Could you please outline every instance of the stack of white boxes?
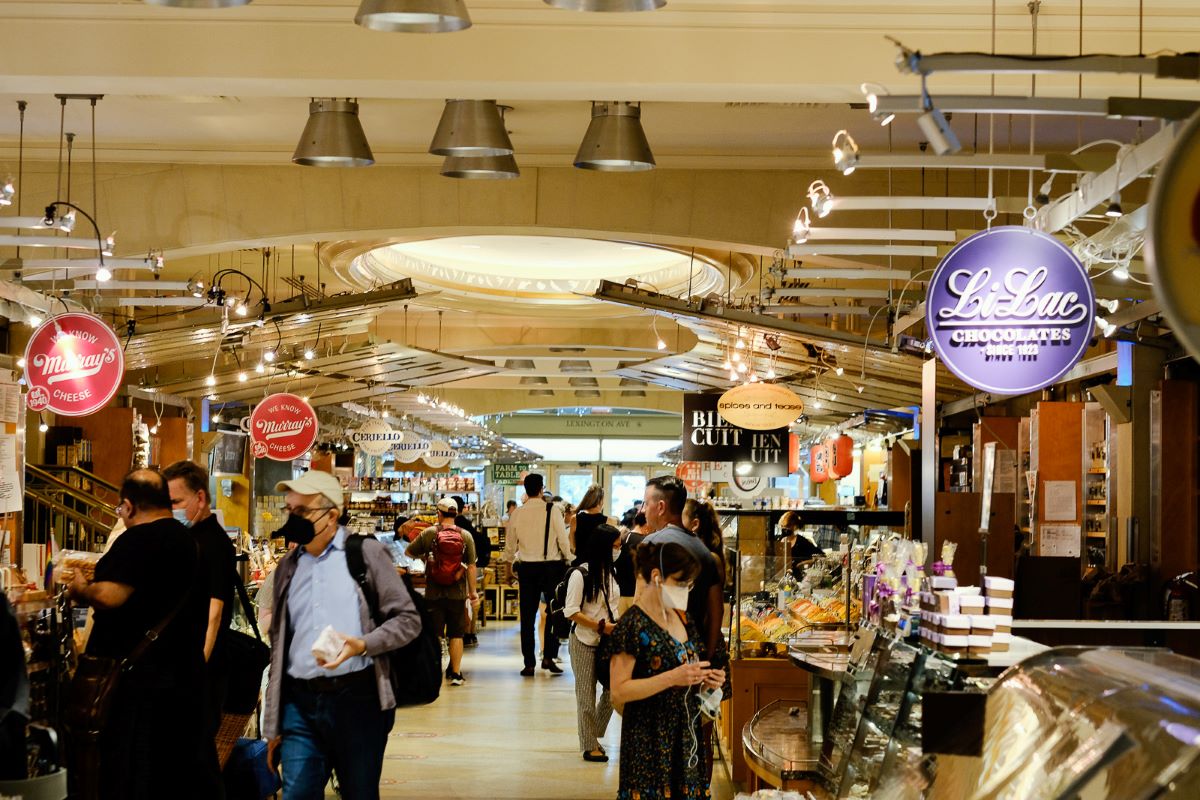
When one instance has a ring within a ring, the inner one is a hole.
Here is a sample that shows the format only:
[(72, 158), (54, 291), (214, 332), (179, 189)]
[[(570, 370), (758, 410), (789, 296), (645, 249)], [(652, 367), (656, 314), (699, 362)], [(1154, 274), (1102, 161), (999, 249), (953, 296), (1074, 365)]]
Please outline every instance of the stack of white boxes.
[(985, 575), (984, 582), (984, 596), (988, 617), (993, 621), (994, 627), (993, 643), (992, 650), (999, 652), (1009, 651), (1012, 637), (1011, 631), (1013, 603), (1014, 581), (1010, 579)]

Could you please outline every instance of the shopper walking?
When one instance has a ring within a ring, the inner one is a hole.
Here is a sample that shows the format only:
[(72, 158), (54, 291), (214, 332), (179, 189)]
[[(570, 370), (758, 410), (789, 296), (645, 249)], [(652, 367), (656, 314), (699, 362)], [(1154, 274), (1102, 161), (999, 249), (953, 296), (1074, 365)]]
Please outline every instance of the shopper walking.
[(602, 486), (592, 485), (585, 493), (570, 528), (572, 550), (576, 554), (575, 565), (582, 563), (584, 559), (579, 555), (588, 551), (588, 540), (592, 534), (599, 526), (604, 524), (613, 525), (615, 521), (608, 518), (603, 512), (605, 492)]
[(619, 588), (613, 566), (622, 546), (620, 530), (603, 523), (588, 537), (580, 568), (571, 572), (568, 580), (563, 614), (574, 623), (569, 639), (569, 653), (575, 681), (579, 743), (585, 761), (608, 762), (608, 756), (598, 742), (607, 728), (612, 712), (609, 689), (602, 686), (597, 700), (596, 657), (601, 637), (611, 632), (619, 616)]
[[(388, 661), (380, 656), (415, 639), (421, 630), (420, 617), (385, 545), (370, 538), (361, 542), (367, 581), (373, 590), (382, 624), (376, 625), (369, 603), (348, 568), (346, 549), (347, 530), (339, 524), (344, 502), (341, 484), (328, 472), (310, 470), (299, 478), (278, 483), (275, 490), (285, 493), (286, 521), (278, 533), (298, 546), (276, 566), (270, 638), (274, 645), (263, 720), (270, 764), (282, 763), (283, 796), (290, 800), (322, 800), (331, 773), (336, 773), (343, 800), (377, 800), (385, 745), (394, 722), (395, 706)], [(314, 646), (329, 627), (334, 639), (343, 641), (340, 652), (329, 661), (314, 654)]]
[(636, 568), (645, 585), (633, 607), (622, 617), (612, 632), (611, 687), (613, 704), (623, 715), (620, 754), (618, 800), (709, 799), (708, 781), (703, 776), (700, 749), (700, 708), (698, 692), (702, 686), (716, 688), (724, 682), (724, 672), (700, 658), (702, 644), (695, 626), (685, 617), (689, 585), (699, 573), (700, 565), (687, 548), (673, 542), (645, 543), (637, 549)]
[[(116, 512), (126, 522), (126, 529), (96, 565), (91, 584), (77, 571), (68, 589), (73, 600), (94, 609), (94, 623), (87, 650), (89, 656), (119, 660), (134, 657), (133, 668), (123, 672), (95, 750), (98, 764), (89, 757), (80, 741), (75, 754), (88, 762), (75, 770), (77, 796), (122, 800), (147, 800), (168, 795), (208, 799), (221, 793), (208, 780), (216, 764), (201, 771), (196, 754), (203, 751), (215, 759), (215, 750), (205, 747), (204, 643), (207, 626), (208, 590), (194, 538), (173, 516), (167, 483), (157, 471), (143, 469), (129, 473), (121, 484)], [(147, 633), (164, 626), (154, 637)]]
[(645, 514), (640, 511), (634, 516), (633, 525), (624, 535), (624, 541), (621, 554), (618, 558), (615, 567), (618, 583), (620, 587), (620, 609), (623, 614), (633, 603), (637, 586), (635, 571), (634, 559), (637, 548), (647, 536)]
[[(170, 494), (173, 515), (184, 527), (190, 529), (199, 548), (202, 582), (209, 598), (208, 621), (204, 645), (207, 678), (206, 717), (206, 741), (214, 741), (221, 723), (222, 711), (228, 686), (230, 667), (224, 647), (232, 616), (234, 589), (234, 581), (239, 579), (235, 569), (235, 552), (232, 541), (210, 508), (209, 477), (207, 470), (191, 461), (179, 461), (162, 470)], [(216, 764), (214, 748), (212, 763)]]
[[(466, 505), (463, 497), (455, 495), (452, 499), (457, 503), (458, 511), (454, 524), (461, 530), (469, 534), (474, 543), (476, 555), (475, 563), (477, 571), (485, 569), (491, 562), (492, 544), (487, 534), (478, 530), (464, 512)], [(467, 631), (463, 639), (464, 647), (474, 647), (478, 645), (476, 630), (477, 626), (482, 627), (479, 611), (479, 605), (477, 600), (472, 600), (472, 612), (469, 616)]]
[[(561, 580), (566, 563), (573, 559), (567, 530), (561, 511), (543, 496), (544, 482), (542, 474), (530, 473), (524, 479), (525, 503), (510, 513), (507, 529), (506, 552), (514, 564), (519, 583), (519, 600), (522, 654), (524, 662), (522, 676), (531, 677), (535, 674), (536, 656), (535, 629), (538, 609), (543, 596), (550, 597)], [(554, 675), (562, 674), (562, 670), (554, 662), (558, 655), (559, 641), (547, 627), (544, 633), (544, 646), (541, 663), (542, 668)]]
[(475, 544), (471, 536), (455, 524), (460, 510), (453, 497), (443, 497), (437, 504), (438, 524), (427, 529), (411, 543), (406, 553), (413, 558), (427, 558), (425, 597), (433, 626), (439, 637), (444, 635), (448, 641), (449, 661), (445, 675), (447, 681), (453, 686), (462, 685), (465, 681), (461, 668), (465, 636), (468, 628), (468, 603), (473, 604), (478, 598), (476, 588), (477, 573)]

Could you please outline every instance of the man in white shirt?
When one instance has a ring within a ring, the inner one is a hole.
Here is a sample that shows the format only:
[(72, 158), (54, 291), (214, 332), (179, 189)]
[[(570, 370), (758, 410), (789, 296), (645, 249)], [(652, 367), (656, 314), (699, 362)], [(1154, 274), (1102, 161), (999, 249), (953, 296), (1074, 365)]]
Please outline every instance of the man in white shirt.
[[(535, 625), (539, 604), (543, 595), (551, 596), (564, 574), (565, 565), (573, 559), (567, 527), (561, 510), (543, 498), (544, 480), (542, 474), (530, 473), (523, 479), (527, 497), (523, 505), (511, 512), (506, 527), (506, 553), (513, 562), (519, 582), (519, 596), (522, 654), (525, 661), (521, 676), (532, 677), (535, 673), (536, 658)], [(559, 650), (559, 641), (547, 627), (541, 667), (554, 675), (562, 674), (562, 670), (554, 662)]]

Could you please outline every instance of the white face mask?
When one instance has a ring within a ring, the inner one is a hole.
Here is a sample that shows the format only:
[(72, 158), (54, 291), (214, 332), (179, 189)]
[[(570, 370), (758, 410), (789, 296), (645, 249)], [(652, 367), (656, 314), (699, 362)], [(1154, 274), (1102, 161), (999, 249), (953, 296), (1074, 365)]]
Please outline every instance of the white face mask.
[(679, 585), (669, 585), (664, 583), (659, 585), (662, 592), (662, 602), (665, 607), (680, 610), (686, 610), (688, 597), (688, 587)]

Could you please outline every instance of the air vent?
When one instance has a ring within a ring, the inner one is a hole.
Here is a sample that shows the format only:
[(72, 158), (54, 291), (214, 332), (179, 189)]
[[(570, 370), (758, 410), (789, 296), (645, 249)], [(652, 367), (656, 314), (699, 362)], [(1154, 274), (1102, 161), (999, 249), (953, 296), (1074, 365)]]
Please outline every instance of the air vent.
[(560, 371), (566, 373), (584, 373), (593, 371), (590, 362), (586, 360), (560, 360), (559, 365)]
[(645, 386), (645, 381), (635, 379), (627, 378), (620, 378), (619, 386), (623, 387), (630, 386)]
[(504, 363), (504, 368), (510, 370), (531, 370), (535, 368), (535, 365), (533, 361), (528, 359), (507, 359)]
[(537, 389), (533, 390), (530, 390), (528, 394), (533, 397), (541, 397), (554, 396), (555, 392), (550, 389)]
[(558, 354), (559, 353), (582, 353), (586, 352), (586, 347), (549, 347), (549, 352)]
[(519, 385), (546, 385), (549, 383), (548, 378), (541, 376), (525, 376), (520, 378)]
[(621, 390), (621, 397), (646, 397), (646, 392), (642, 390)]
[(598, 387), (598, 382), (596, 378), (592, 377), (573, 377), (568, 379), (568, 384), (573, 387)]
[(601, 392), (594, 390), (576, 390), (574, 394), (578, 398), (597, 398), (601, 396)]
[(632, 368), (634, 368), (646, 362), (643, 360), (636, 361), (619, 361), (617, 368), (618, 370)]

